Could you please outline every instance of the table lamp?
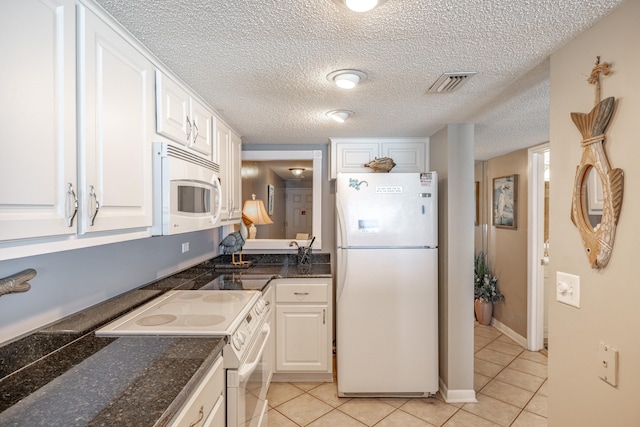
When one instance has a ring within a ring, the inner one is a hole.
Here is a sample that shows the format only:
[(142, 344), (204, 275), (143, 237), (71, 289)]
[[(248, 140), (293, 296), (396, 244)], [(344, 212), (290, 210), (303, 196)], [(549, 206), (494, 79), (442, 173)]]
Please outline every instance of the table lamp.
[(273, 222), (268, 215), (266, 211), (262, 200), (256, 199), (256, 195), (252, 193), (252, 199), (244, 202), (242, 213), (252, 222), (249, 228), (249, 239), (255, 239), (256, 237), (257, 230), (255, 225), (273, 224)]

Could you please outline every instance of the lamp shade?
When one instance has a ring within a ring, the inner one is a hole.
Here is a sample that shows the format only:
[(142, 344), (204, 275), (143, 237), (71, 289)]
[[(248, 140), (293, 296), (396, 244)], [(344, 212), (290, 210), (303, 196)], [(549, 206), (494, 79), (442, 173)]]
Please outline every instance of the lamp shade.
[(250, 228), (250, 238), (255, 238), (255, 225), (273, 224), (273, 222), (268, 215), (266, 211), (262, 200), (257, 199), (254, 193), (251, 200), (245, 200), (242, 212), (243, 216), (249, 219), (252, 224)]

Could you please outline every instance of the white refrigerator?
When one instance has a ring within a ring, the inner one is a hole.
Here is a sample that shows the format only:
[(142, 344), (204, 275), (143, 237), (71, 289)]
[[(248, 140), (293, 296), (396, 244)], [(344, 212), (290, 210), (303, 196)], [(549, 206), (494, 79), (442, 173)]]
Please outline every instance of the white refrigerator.
[(438, 272), (437, 174), (433, 172), (421, 173), (380, 173), (338, 174), (336, 186), (337, 236), (336, 342), (338, 395), (342, 397), (359, 396), (428, 396), (438, 391), (438, 295), (437, 288)]

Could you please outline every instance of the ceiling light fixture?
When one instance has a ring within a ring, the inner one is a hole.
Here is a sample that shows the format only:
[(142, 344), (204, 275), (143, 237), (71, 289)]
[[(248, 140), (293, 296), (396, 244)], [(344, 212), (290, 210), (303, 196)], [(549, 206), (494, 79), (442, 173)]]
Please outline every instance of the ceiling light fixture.
[(326, 115), (330, 117), (337, 122), (342, 123), (343, 123), (349, 118), (355, 114), (351, 111), (345, 110), (333, 110), (326, 113)]
[(306, 170), (303, 168), (298, 167), (296, 168), (289, 168), (289, 171), (296, 177), (301, 177), (303, 173)]
[(367, 77), (366, 73), (358, 70), (350, 69), (342, 69), (334, 71), (327, 75), (327, 80), (334, 83), (339, 87), (345, 89), (353, 89), (356, 85)]
[(371, 10), (379, 4), (378, 0), (344, 0), (345, 5), (351, 10), (357, 12), (366, 12)]

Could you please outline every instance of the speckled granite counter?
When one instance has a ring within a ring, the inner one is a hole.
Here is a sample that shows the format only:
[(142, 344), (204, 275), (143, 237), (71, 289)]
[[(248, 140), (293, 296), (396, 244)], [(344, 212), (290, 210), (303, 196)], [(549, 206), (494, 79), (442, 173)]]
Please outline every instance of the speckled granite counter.
[[(219, 338), (153, 337), (95, 337), (93, 330), (165, 292), (174, 289), (199, 289), (222, 274), (229, 274), (223, 266), (230, 261), (228, 256), (220, 256), (137, 289), (71, 316), (21, 339), (0, 348), (0, 426), (44, 425), (85, 426), (165, 426), (182, 406), (193, 389), (221, 353), (226, 340)], [(294, 255), (245, 255), (253, 264), (249, 269), (232, 269), (235, 275), (264, 275), (276, 278), (297, 277), (331, 277), (331, 268), (328, 254), (314, 254), (314, 264), (302, 266), (296, 264)]]
[(34, 426), (38, 425), (75, 426), (165, 426), (181, 407), (189, 395), (222, 351), (225, 340), (218, 338), (138, 337), (101, 338), (88, 334), (53, 354), (2, 380), (0, 426)]

